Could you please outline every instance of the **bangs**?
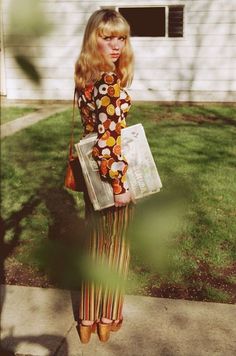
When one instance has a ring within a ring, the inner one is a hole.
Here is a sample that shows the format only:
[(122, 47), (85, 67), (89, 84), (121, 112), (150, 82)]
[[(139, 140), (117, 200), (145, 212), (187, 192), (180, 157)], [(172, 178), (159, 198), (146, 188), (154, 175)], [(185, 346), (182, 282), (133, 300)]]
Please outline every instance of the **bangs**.
[(129, 36), (130, 32), (130, 28), (128, 24), (122, 21), (122, 19), (116, 19), (110, 19), (110, 21), (101, 23), (97, 30), (97, 34), (100, 36), (125, 36), (125, 37)]

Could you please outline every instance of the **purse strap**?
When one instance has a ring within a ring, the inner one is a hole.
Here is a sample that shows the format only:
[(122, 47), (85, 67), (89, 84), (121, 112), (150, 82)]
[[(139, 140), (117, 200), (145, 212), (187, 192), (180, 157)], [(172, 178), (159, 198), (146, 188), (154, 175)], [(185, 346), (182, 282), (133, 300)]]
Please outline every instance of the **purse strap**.
[(74, 133), (75, 119), (75, 108), (76, 92), (76, 87), (74, 90), (73, 107), (72, 117), (71, 132), (70, 146), (69, 151), (69, 156), (73, 156), (74, 137)]

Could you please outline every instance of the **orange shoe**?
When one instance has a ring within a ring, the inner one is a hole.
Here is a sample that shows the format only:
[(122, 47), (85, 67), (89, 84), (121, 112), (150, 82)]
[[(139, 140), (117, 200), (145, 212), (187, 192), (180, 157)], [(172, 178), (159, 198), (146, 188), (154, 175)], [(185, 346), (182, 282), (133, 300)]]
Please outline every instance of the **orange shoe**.
[(112, 323), (105, 323), (99, 322), (98, 325), (98, 336), (101, 342), (107, 342), (110, 336), (111, 326)]
[(91, 335), (91, 333), (95, 333), (96, 331), (96, 327), (97, 325), (95, 321), (92, 325), (83, 325), (81, 322), (77, 327), (78, 331), (81, 342), (81, 343), (86, 344), (90, 341)]

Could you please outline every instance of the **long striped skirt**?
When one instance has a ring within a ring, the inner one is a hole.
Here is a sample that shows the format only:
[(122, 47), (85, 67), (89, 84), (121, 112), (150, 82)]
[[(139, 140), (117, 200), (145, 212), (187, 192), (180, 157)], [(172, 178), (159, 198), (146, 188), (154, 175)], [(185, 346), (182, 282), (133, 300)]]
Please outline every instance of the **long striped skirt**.
[[(101, 318), (106, 318), (114, 320), (122, 319), (122, 314), (124, 295), (124, 282), (127, 276), (130, 257), (129, 248), (129, 243), (127, 235), (127, 230), (133, 216), (134, 209), (132, 204), (119, 208), (112, 207), (101, 211), (94, 211), (86, 193), (85, 196), (85, 202), (86, 220), (88, 231), (87, 235), (86, 248), (91, 265), (91, 269), (95, 268), (91, 275), (96, 272), (96, 278), (90, 278), (86, 279), (82, 282), (79, 315), (80, 320), (97, 320)], [(111, 284), (111, 278), (107, 278), (107, 273), (111, 272), (111, 276), (114, 276), (115, 283)]]

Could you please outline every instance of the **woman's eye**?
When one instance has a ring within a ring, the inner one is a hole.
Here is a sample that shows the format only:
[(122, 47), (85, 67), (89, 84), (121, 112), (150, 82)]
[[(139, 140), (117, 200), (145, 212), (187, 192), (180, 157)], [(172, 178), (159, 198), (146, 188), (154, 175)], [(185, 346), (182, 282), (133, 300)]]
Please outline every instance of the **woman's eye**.
[(118, 38), (120, 39), (118, 40), (124, 41), (126, 38), (124, 36), (122, 36)]
[(111, 39), (111, 37), (109, 36), (107, 36), (103, 38), (105, 41), (110, 41)]

